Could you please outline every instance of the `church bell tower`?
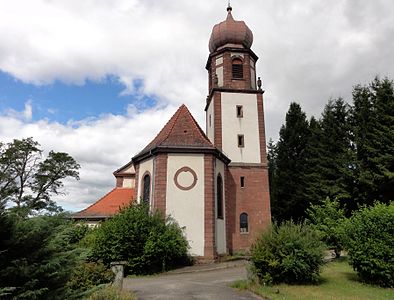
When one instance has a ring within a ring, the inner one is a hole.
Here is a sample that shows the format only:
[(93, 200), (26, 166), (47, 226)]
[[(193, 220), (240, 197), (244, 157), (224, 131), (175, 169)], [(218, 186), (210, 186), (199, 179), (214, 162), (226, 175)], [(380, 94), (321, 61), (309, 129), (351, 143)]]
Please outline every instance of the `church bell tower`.
[(209, 92), (205, 108), (206, 114), (206, 133), (210, 141), (231, 160), (226, 172), (225, 204), (227, 236), (226, 236), (228, 251), (234, 252), (248, 249), (258, 233), (266, 227), (271, 221), (266, 148), (263, 101), (263, 92), (260, 78), (256, 79), (256, 64), (258, 57), (251, 49), (253, 41), (253, 34), (245, 22), (234, 20), (231, 6), (228, 6), (226, 20), (214, 26), (209, 43), (210, 52), (206, 66), (209, 76)]

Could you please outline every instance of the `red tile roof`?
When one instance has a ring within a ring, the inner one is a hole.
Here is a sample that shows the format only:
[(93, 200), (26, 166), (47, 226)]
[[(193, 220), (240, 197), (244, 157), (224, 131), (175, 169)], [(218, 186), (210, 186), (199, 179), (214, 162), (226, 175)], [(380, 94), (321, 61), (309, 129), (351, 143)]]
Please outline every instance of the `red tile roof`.
[(172, 147), (195, 148), (214, 148), (214, 147), (189, 111), (185, 105), (181, 105), (176, 112), (151, 143), (148, 144), (138, 155), (145, 153), (157, 147)]
[(73, 215), (72, 218), (77, 219), (90, 219), (95, 218), (99, 219), (102, 218), (106, 218), (112, 216), (118, 212), (120, 208), (127, 205), (133, 201), (135, 190), (134, 188), (114, 188), (113, 190), (87, 208)]

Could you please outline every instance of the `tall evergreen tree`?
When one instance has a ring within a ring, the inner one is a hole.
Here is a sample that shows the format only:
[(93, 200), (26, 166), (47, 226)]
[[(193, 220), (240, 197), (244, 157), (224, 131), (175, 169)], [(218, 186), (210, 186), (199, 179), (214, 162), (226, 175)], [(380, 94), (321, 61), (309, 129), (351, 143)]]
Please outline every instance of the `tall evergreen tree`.
[(275, 203), (276, 199), (275, 200), (276, 182), (276, 178), (277, 168), (276, 164), (277, 156), (277, 151), (276, 144), (272, 141), (274, 140), (270, 139), (267, 146), (268, 150), (267, 155), (268, 164), (269, 184), (270, 195), (271, 203)]
[(305, 211), (308, 206), (304, 188), (306, 185), (305, 169), (307, 158), (305, 154), (308, 145), (309, 133), (309, 125), (305, 114), (302, 110), (300, 105), (296, 103), (291, 103), (288, 111), (286, 115), (286, 121), (280, 130), (280, 137), (277, 146), (276, 153), (277, 151), (276, 164), (277, 170), (274, 178), (276, 186), (275, 190), (273, 191), (272, 212), (274, 219), (280, 222), (290, 219), (299, 220), (305, 215)]
[(371, 205), (375, 199), (386, 203), (394, 198), (394, 95), (394, 86), (393, 82), (387, 78), (383, 79), (375, 78), (369, 86), (356, 86), (353, 91), (353, 114), (354, 142), (357, 150), (356, 179), (356, 199), (359, 204), (364, 204)]
[(321, 201), (328, 197), (332, 199), (337, 198), (343, 206), (352, 207), (352, 201), (354, 161), (354, 150), (351, 141), (350, 106), (341, 98), (338, 99), (329, 101), (326, 105), (320, 122), (321, 126), (320, 153), (320, 161), (321, 187)]
[(307, 146), (305, 150), (305, 159), (306, 159), (304, 168), (305, 184), (304, 188), (305, 192), (306, 201), (310, 204), (318, 204), (322, 199), (323, 201), (322, 194), (322, 174), (323, 170), (322, 165), (323, 146), (322, 143), (323, 135), (321, 125), (319, 120), (312, 116), (309, 122), (309, 135), (308, 142)]

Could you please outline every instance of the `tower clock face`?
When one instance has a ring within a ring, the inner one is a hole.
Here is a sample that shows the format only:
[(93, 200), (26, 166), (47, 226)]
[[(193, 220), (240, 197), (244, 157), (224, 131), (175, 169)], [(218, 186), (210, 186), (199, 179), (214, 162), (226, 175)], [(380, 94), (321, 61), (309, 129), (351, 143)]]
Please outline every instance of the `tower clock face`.
[(174, 182), (177, 187), (182, 190), (191, 190), (197, 183), (197, 175), (194, 170), (189, 167), (182, 167), (175, 173), (174, 178)]

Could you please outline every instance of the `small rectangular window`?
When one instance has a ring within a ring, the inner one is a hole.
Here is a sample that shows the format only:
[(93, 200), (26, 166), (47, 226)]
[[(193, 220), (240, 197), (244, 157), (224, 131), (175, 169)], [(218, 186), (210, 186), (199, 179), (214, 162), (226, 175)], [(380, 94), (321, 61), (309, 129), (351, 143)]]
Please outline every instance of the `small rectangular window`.
[(236, 114), (238, 118), (242, 118), (243, 116), (243, 106), (241, 105), (237, 105), (236, 108)]
[(211, 127), (211, 115), (209, 115), (209, 127)]
[(239, 148), (243, 148), (244, 146), (244, 135), (238, 135), (238, 146)]
[(245, 187), (245, 178), (246, 177), (242, 176), (240, 178), (240, 187), (243, 188)]

